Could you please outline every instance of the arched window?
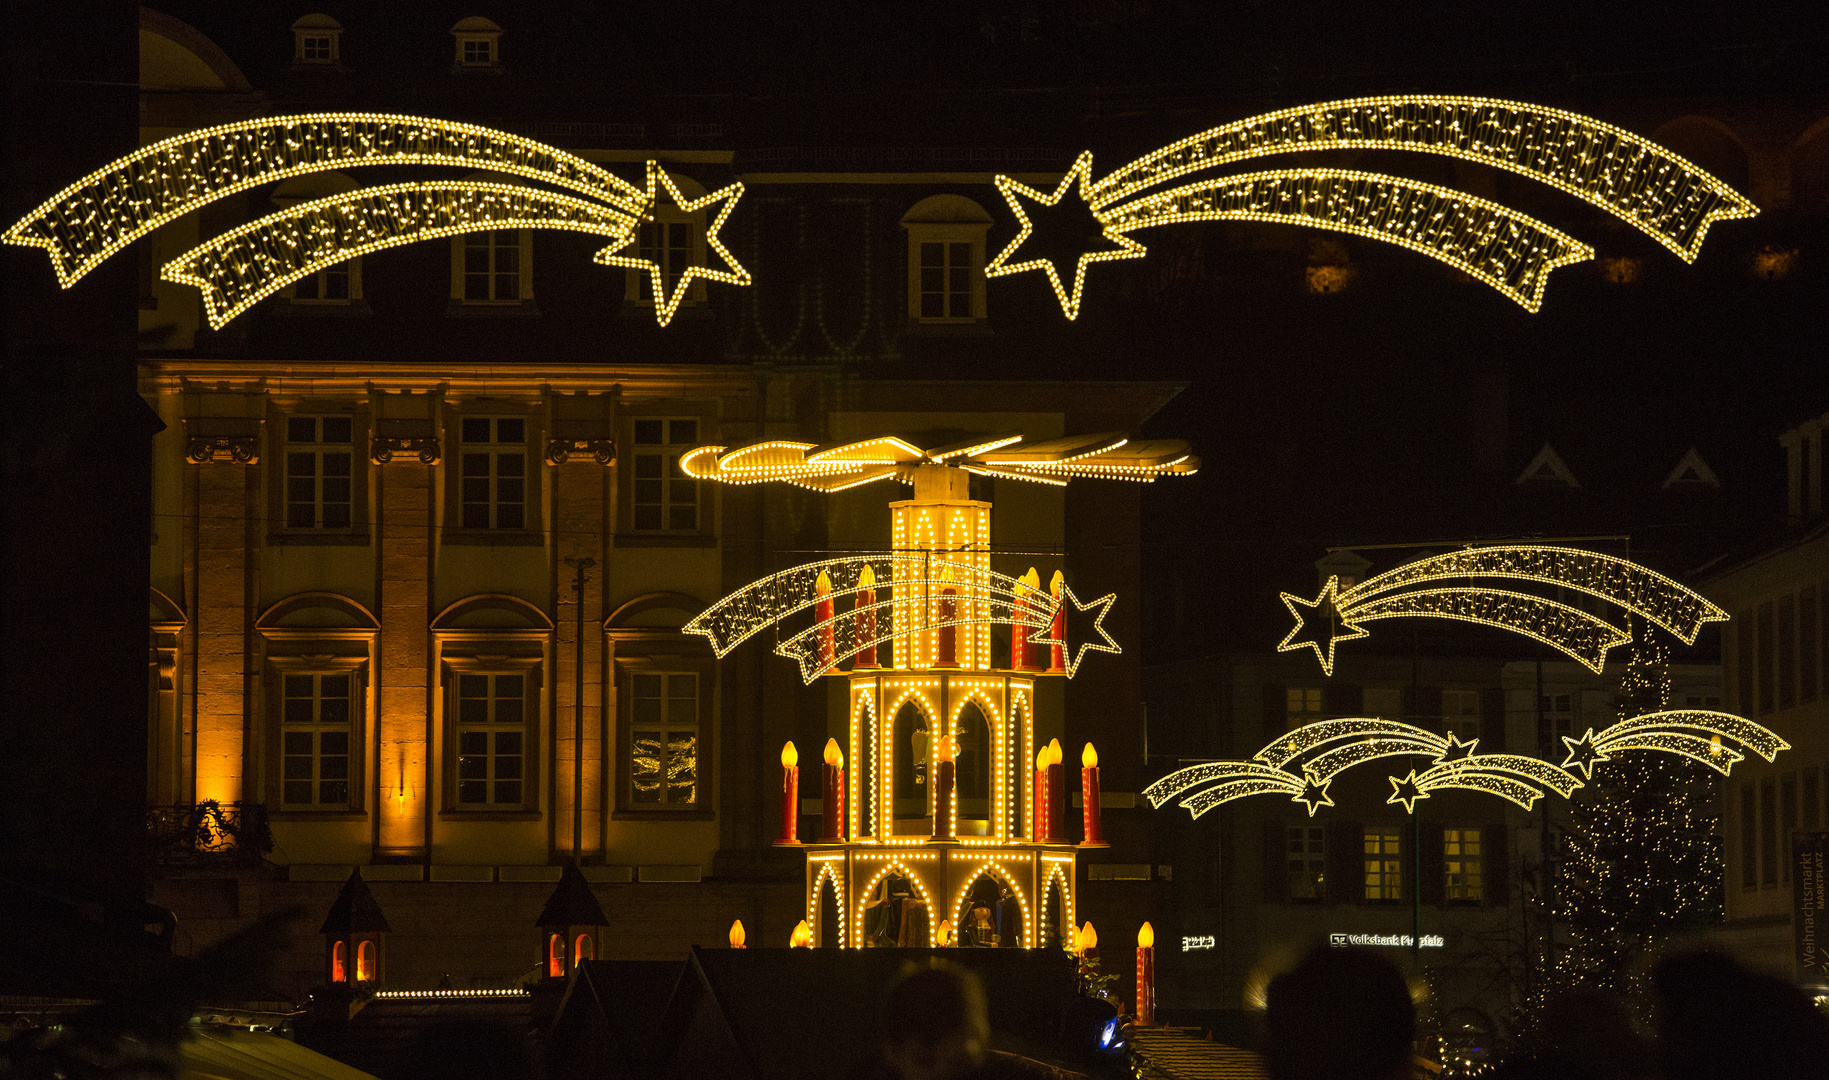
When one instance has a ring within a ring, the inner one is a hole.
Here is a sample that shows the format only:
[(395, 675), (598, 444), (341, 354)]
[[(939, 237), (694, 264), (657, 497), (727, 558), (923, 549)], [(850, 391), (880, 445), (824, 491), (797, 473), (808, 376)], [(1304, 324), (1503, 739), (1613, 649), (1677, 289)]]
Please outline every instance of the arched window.
[(961, 709), (956, 719), (955, 729), (959, 752), (956, 761), (956, 791), (959, 819), (957, 832), (966, 835), (987, 835), (991, 833), (990, 811), (994, 764), (992, 736), (988, 720), (977, 703), (968, 701)]
[(339, 940), (333, 943), (331, 963), (331, 976), (332, 982), (340, 983), (348, 981), (346, 965), (346, 945), (344, 941)]
[(1044, 921), (1040, 928), (1041, 935), (1040, 946), (1045, 949), (1060, 949), (1064, 941), (1062, 926), (1065, 908), (1060, 878), (1052, 878), (1047, 889), (1044, 907)]
[(376, 979), (375, 960), (375, 944), (371, 941), (362, 941), (357, 944), (356, 965), (356, 982), (372, 982)]
[(818, 896), (817, 914), (819, 927), (816, 943), (819, 948), (836, 948), (840, 946), (840, 907), (835, 880), (830, 876), (825, 876), (821, 883)]
[(894, 832), (916, 835), (929, 832), (929, 748), (930, 734), (926, 717), (915, 703), (910, 700), (897, 711), (893, 726), (892, 760), (894, 772), (892, 787)]
[(562, 977), (565, 972), (565, 944), (562, 934), (554, 933), (549, 935), (547, 946), (547, 976), (552, 977)]
[(594, 959), (594, 941), (588, 933), (580, 933), (577, 937), (574, 944), (574, 966), (586, 960)]

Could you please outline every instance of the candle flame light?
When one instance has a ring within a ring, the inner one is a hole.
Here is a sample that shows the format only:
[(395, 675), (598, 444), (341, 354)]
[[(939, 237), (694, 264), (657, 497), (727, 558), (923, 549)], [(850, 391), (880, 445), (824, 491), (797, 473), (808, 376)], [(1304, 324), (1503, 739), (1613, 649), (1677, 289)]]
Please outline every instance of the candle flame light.
[(1096, 768), (1098, 765), (1098, 755), (1093, 745), (1090, 742), (1086, 743), (1082, 753), (1082, 764), (1084, 768)]
[(1078, 933), (1076, 940), (1077, 951), (1083, 954), (1085, 951), (1097, 948), (1098, 940), (1096, 930), (1088, 920)]
[(789, 948), (805, 948), (809, 949), (813, 947), (813, 935), (809, 923), (804, 919), (799, 922), (790, 935)]
[(938, 944), (942, 947), (949, 947), (953, 944), (954, 928), (950, 920), (942, 920), (937, 929), (937, 936)]
[(957, 754), (957, 741), (950, 737), (943, 736), (936, 741), (933, 751), (936, 762), (950, 762), (956, 760)]
[(842, 752), (837, 743), (835, 738), (829, 738), (823, 752), (823, 760), (826, 765), (837, 767), (842, 767), (844, 760)]
[(1050, 740), (1047, 749), (1048, 757), (1047, 764), (1052, 765), (1057, 765), (1062, 763), (1064, 759), (1063, 752), (1058, 738)]
[(733, 920), (729, 933), (729, 943), (731, 948), (736, 949), (746, 948), (746, 932), (739, 918), (738, 920)]
[(1137, 937), (1138, 948), (1153, 948), (1155, 937), (1151, 922), (1145, 921), (1139, 930)]
[(1048, 762), (1048, 753), (1045, 747), (1037, 751), (1035, 766), (1037, 771), (1041, 771), (1046, 769)]
[(791, 769), (797, 767), (798, 761), (798, 752), (792, 740), (786, 742), (781, 753), (781, 762), (784, 767)]

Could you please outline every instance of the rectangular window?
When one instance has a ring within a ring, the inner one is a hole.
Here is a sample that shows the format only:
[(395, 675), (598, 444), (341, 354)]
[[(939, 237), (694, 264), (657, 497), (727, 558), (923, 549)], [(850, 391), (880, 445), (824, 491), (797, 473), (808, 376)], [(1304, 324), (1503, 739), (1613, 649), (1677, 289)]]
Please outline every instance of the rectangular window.
[(306, 62), (317, 63), (328, 63), (331, 59), (331, 38), (327, 37), (306, 36), (301, 38), (301, 59)]
[(1323, 691), (1319, 688), (1303, 688), (1291, 687), (1286, 689), (1286, 730), (1292, 731), (1308, 723), (1323, 719)]
[(1740, 812), (1741, 870), (1743, 890), (1755, 890), (1758, 884), (1758, 843), (1755, 786), (1751, 780), (1741, 783)]
[(488, 65), (493, 63), (493, 42), (483, 38), (483, 40), (463, 40), (462, 45), (462, 63), (466, 65)]
[(1822, 828), (1821, 804), (1819, 782), (1820, 776), (1818, 768), (1812, 767), (1803, 770), (1801, 780), (1802, 787), (1801, 798), (1801, 823), (1803, 828), (1814, 831)]
[(1776, 668), (1778, 686), (1777, 695), (1777, 707), (1782, 710), (1794, 707), (1797, 701), (1797, 659), (1796, 604), (1794, 596), (1786, 595), (1777, 602)]
[(1403, 716), (1402, 697), (1402, 690), (1393, 688), (1368, 688), (1363, 691), (1363, 711), (1369, 717), (1389, 719), (1399, 719)]
[(1397, 827), (1366, 827), (1364, 834), (1365, 897), (1369, 901), (1397, 901), (1402, 899), (1401, 829)]
[(1800, 590), (1798, 601), (1799, 684), (1798, 697), (1802, 703), (1816, 700), (1819, 684), (1818, 651), (1818, 591), (1813, 585)]
[(698, 483), (679, 470), (681, 452), (698, 443), (698, 421), (694, 419), (639, 419), (634, 421), (633, 486), (633, 524), (636, 531), (693, 531), (699, 528)]
[(1558, 755), (1557, 760), (1567, 751), (1562, 737), (1572, 736), (1573, 718), (1573, 695), (1565, 694), (1541, 694), (1539, 703), (1545, 728), (1545, 755)]
[(1321, 826), (1292, 826), (1287, 828), (1287, 874), (1289, 899), (1303, 901), (1319, 901), (1324, 899), (1325, 843), (1325, 828)]
[(1746, 610), (1736, 617), (1735, 649), (1734, 664), (1735, 668), (1736, 706), (1739, 713), (1751, 715), (1755, 707), (1755, 693), (1757, 662), (1757, 654), (1754, 637), (1755, 621), (1753, 610)]
[(288, 530), (345, 530), (352, 526), (353, 484), (353, 419), (348, 416), (294, 416), (286, 417), (287, 440), (283, 455), (285, 466), (285, 520)]
[(1791, 834), (1799, 825), (1799, 804), (1797, 778), (1795, 771), (1783, 774), (1780, 780), (1780, 830), (1779, 849), (1781, 856), (1781, 884), (1790, 884)]
[(458, 743), (456, 791), (458, 805), (468, 807), (510, 806), (519, 809), (524, 803), (526, 676), (522, 674), (490, 673), (463, 673), (458, 676), (456, 739)]
[(1759, 783), (1760, 840), (1761, 886), (1776, 886), (1778, 879), (1778, 835), (1776, 782), (1773, 778), (1764, 778)]
[(698, 677), (696, 673), (646, 672), (630, 676), (630, 802), (638, 808), (694, 808), (699, 802), (698, 767)]
[(294, 283), (292, 298), (294, 302), (329, 304), (346, 303), (354, 298), (353, 281), (354, 259), (324, 269), (300, 279)]
[(1482, 859), (1481, 834), (1478, 829), (1444, 829), (1444, 856), (1446, 897), (1449, 902), (1476, 903), (1482, 901)]
[(1757, 653), (1755, 660), (1758, 686), (1758, 713), (1763, 714), (1774, 712), (1775, 703), (1773, 662), (1774, 656), (1774, 605), (1770, 602), (1759, 605), (1756, 623)]
[(972, 317), (972, 295), (973, 245), (968, 242), (922, 242), (920, 246), (921, 257), (920, 276), (920, 309), (922, 318), (968, 319)]
[(293, 808), (344, 809), (350, 805), (351, 699), (352, 676), (347, 672), (331, 674), (287, 673), (281, 678), (282, 702), (282, 805)]
[(463, 299), (468, 302), (517, 301), (522, 299), (520, 285), (522, 268), (519, 230), (496, 230), (491, 232), (471, 233), (464, 236), (463, 257)]
[[(672, 297), (686, 268), (692, 264), (694, 236), (692, 223), (684, 222), (651, 222), (641, 226), (639, 232), (640, 258), (650, 261), (659, 267), (666, 297)], [(649, 300), (653, 295), (652, 271), (642, 271), (638, 284), (638, 299)]]
[(527, 423), (524, 417), (466, 417), (461, 418), (461, 527), (468, 529), (517, 530), (527, 528)]
[(1478, 690), (1443, 689), (1442, 693), (1445, 732), (1454, 734), (1465, 742), (1479, 737), (1481, 720), (1480, 695)]

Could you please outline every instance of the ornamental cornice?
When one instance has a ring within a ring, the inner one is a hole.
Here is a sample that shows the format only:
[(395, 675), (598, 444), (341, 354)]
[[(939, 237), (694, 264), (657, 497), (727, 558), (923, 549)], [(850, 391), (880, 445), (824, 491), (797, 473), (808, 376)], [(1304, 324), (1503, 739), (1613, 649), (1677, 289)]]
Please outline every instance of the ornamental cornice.
[(549, 437), (546, 456), (549, 463), (556, 465), (563, 464), (575, 457), (582, 462), (586, 454), (600, 466), (613, 466), (616, 462), (615, 439), (607, 438), (594, 439)]
[(370, 442), (370, 460), (377, 465), (389, 464), (398, 455), (416, 454), (418, 462), (425, 465), (437, 465), (441, 459), (441, 441), (434, 437), (389, 437), (375, 436)]
[(242, 465), (259, 464), (259, 440), (257, 436), (203, 436), (190, 438), (187, 448), (187, 460), (194, 464), (205, 464), (215, 462), (224, 462)]

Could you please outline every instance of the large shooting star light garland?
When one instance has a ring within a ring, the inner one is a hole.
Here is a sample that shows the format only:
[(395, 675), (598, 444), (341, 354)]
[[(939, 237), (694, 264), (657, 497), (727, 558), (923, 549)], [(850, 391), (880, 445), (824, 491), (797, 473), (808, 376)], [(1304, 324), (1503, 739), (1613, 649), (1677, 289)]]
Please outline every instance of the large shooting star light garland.
[[(1275, 154), (1333, 149), (1387, 149), (1439, 154), (1516, 172), (1582, 199), (1652, 236), (1686, 261), (1695, 260), (1712, 222), (1757, 215), (1757, 206), (1717, 178), (1654, 142), (1591, 117), (1528, 103), (1465, 96), (1397, 95), (1326, 102), (1268, 113), (1210, 129), (1148, 154), (1094, 181), (1089, 153), (1082, 154), (1057, 190), (1048, 196), (1000, 175), (995, 182), (1019, 221), (1019, 236), (986, 266), (990, 278), (1039, 268), (1047, 275), (1069, 320), (1080, 309), (1086, 266), (1095, 261), (1143, 257), (1145, 249), (1127, 234), (1146, 225), (1202, 220), (1265, 220), (1337, 229), (1409, 247), (1462, 269), (1532, 311), (1538, 310), (1550, 270), (1593, 257), (1592, 249), (1535, 219), (1468, 195), (1391, 176), (1333, 170), (1282, 170), (1210, 180), (1151, 195), (1151, 188), (1194, 172)], [(1115, 249), (1081, 254), (1070, 290), (1048, 259), (1011, 260), (1034, 230), (1018, 198), (1055, 206), (1076, 185), (1081, 199)]]
[(1664, 575), (1619, 557), (1580, 549), (1537, 545), (1505, 545), (1470, 548), (1417, 560), (1368, 579), (1342, 592), (1331, 577), (1313, 601), (1284, 592), (1279, 595), (1296, 624), (1277, 647), (1278, 651), (1313, 650), (1325, 673), (1331, 675), (1336, 643), (1368, 636), (1363, 623), (1397, 617), (1439, 617), (1507, 629), (1553, 646), (1599, 673), (1611, 648), (1632, 641), (1630, 629), (1560, 601), (1489, 584), (1524, 583), (1570, 590), (1600, 599), (1667, 630), (1689, 645), (1694, 643), (1703, 623), (1728, 619), (1726, 611)]
[(1591, 777), (1594, 766), (1627, 749), (1659, 750), (1686, 757), (1728, 775), (1733, 764), (1745, 758), (1744, 752), (1723, 742), (1730, 739), (1770, 762), (1790, 745), (1775, 733), (1752, 721), (1735, 715), (1712, 711), (1683, 709), (1644, 714), (1614, 723), (1597, 734), (1590, 728), (1579, 738), (1562, 736), (1569, 753), (1562, 765), (1581, 769), (1584, 777)]
[[(613, 241), (595, 256), (599, 263), (649, 270), (655, 282), (657, 321), (665, 327), (696, 278), (746, 286), (751, 279), (717, 237), (743, 190), (739, 183), (698, 199), (687, 200), (656, 163), (649, 161), (646, 190), (558, 148), (495, 129), (423, 117), (375, 113), (322, 113), (265, 118), (211, 127), (162, 140), (104, 166), (54, 195), (0, 234), (0, 242), (45, 249), (62, 288), (69, 288), (116, 251), (221, 198), (291, 177), (359, 166), (462, 166), (554, 185), (570, 195), (510, 184), (433, 181), (366, 188), (310, 202), (241, 227), (185, 253), (162, 269), (164, 279), (201, 288), (210, 325), (217, 329), (261, 299), (324, 267), (382, 248), (491, 228), (554, 228), (595, 233)], [(650, 219), (658, 185), (686, 212), (722, 201), (705, 241), (731, 269), (686, 266), (670, 298), (649, 260), (615, 255), (635, 241), (635, 224)]]

